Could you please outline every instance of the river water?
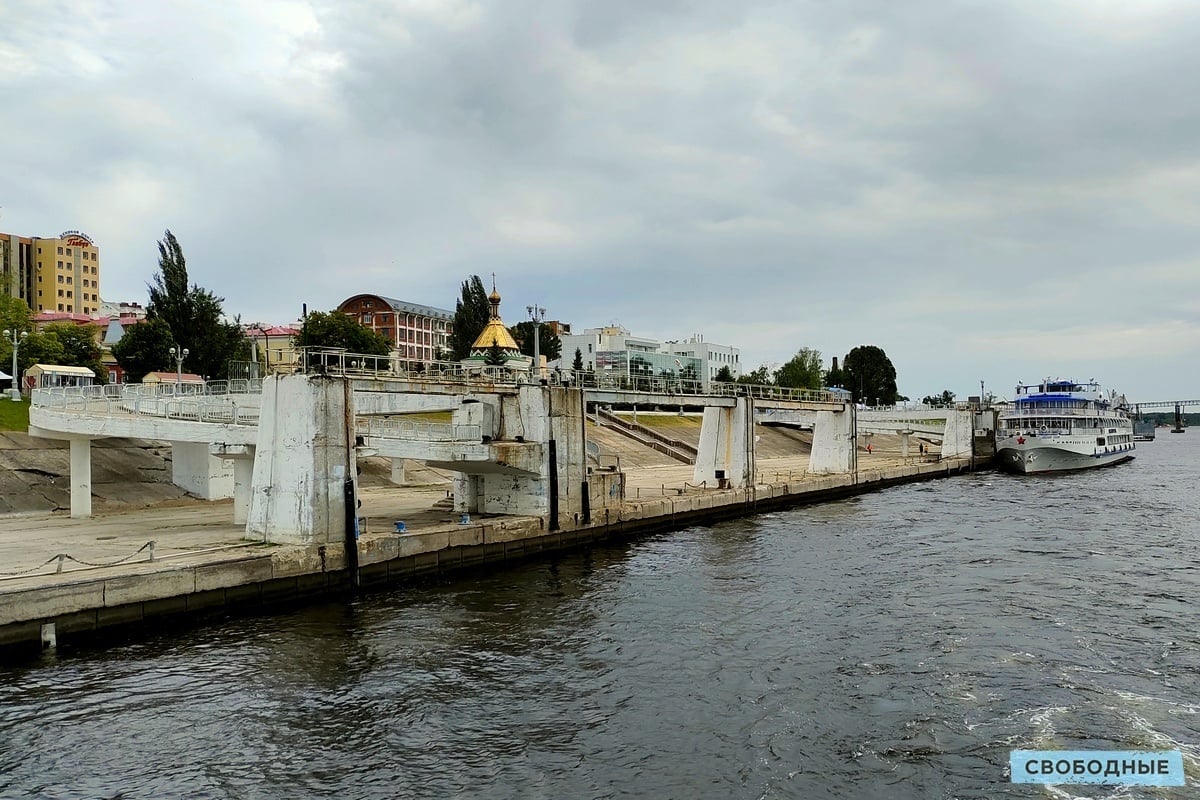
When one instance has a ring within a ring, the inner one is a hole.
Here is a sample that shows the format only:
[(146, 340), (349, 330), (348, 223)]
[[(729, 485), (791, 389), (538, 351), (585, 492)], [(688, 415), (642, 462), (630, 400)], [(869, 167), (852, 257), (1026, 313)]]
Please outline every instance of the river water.
[[(71, 650), (0, 670), (0, 797), (87, 798), (795, 798), (1198, 797), (1200, 778), (1200, 640), (1195, 609), (1200, 595), (1200, 442), (1161, 430), (1157, 442), (1139, 444), (1136, 462), (1089, 473), (1037, 477), (988, 473), (891, 489), (848, 500), (674, 532), (441, 584), (368, 595), (273, 616), (231, 620), (100, 649)], [(1012, 749), (1183, 749), (1190, 787), (1181, 788), (1046, 787), (1009, 784), (1008, 755)]]

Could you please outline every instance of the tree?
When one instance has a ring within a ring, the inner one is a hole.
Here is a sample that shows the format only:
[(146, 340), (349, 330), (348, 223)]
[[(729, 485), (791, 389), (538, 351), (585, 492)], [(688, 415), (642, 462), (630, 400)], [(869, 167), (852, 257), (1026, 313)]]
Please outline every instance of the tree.
[(468, 357), (472, 346), (490, 319), (490, 302), (481, 279), (478, 275), (472, 275), (469, 279), (463, 282), (461, 288), (461, 297), (457, 303), (451, 332), (448, 338), (448, 343), (453, 360), (460, 361)]
[(782, 387), (809, 389), (819, 389), (822, 384), (822, 362), (820, 352), (806, 347), (800, 349), (795, 356), (775, 371), (774, 380), (776, 385)]
[(851, 350), (843, 360), (846, 383), (845, 387), (851, 391), (856, 402), (862, 402), (868, 405), (890, 405), (895, 403), (899, 396), (897, 389), (895, 368), (882, 349), (876, 346), (859, 346)]
[(503, 366), (506, 360), (503, 351), (498, 342), (493, 341), (485, 357), (485, 364), (488, 366)]
[(125, 374), (125, 380), (129, 383), (140, 383), (147, 373), (155, 371), (166, 371), (175, 367), (169, 351), (174, 342), (169, 326), (161, 319), (148, 319), (128, 328), (120, 341), (113, 346), (112, 352)]
[(576, 348), (572, 365), (572, 370), (575, 372), (579, 372), (583, 371), (584, 367), (581, 349), (580, 348)]
[(107, 383), (107, 373), (101, 361), (101, 351), (90, 326), (82, 326), (67, 323), (48, 326), (42, 333), (57, 340), (62, 352), (60, 359), (52, 363), (68, 366), (84, 367), (92, 370), (98, 383)]
[(921, 400), (922, 404), (934, 406), (947, 406), (953, 404), (956, 394), (948, 390), (944, 390), (939, 396), (927, 396)]
[(149, 285), (148, 319), (160, 319), (168, 326), (174, 347), (190, 351), (183, 363), (186, 370), (214, 380), (228, 377), (230, 360), (250, 360), (250, 344), (238, 324), (225, 321), (222, 307), (223, 299), (195, 284), (189, 287), (186, 260), (180, 245), (170, 230), (165, 230), (164, 239), (159, 241), (159, 271)]
[(372, 355), (387, 355), (392, 347), (384, 336), (364, 326), (352, 317), (336, 310), (328, 312), (313, 312), (306, 317), (300, 333), (294, 338), (294, 344), (299, 347), (301, 342), (307, 347), (345, 348), (348, 352)]
[(733, 382), (734, 380), (730, 367), (724, 364), (718, 372), (714, 380), (721, 382)]
[(764, 364), (754, 370), (741, 376), (736, 379), (736, 383), (763, 385), (771, 385), (772, 381), (768, 365)]
[[(0, 331), (16, 332), (19, 341), (20, 334), (33, 331), (32, 313), (28, 306), (18, 298), (14, 298), (6, 295), (0, 295)], [(8, 336), (0, 337), (0, 371), (6, 372), (11, 369), (12, 359), (12, 348), (11, 341)], [(18, 355), (20, 362), (18, 368), (23, 371), (25, 343), (21, 343)]]
[[(539, 355), (545, 357), (547, 362), (553, 361), (561, 357), (561, 341), (558, 335), (553, 332), (550, 327), (544, 324), (538, 325), (539, 333)], [(533, 347), (533, 334), (532, 330), (534, 324), (530, 319), (516, 324), (509, 329), (513, 337), (517, 341), (521, 353), (530, 357), (534, 356)]]
[[(18, 354), (18, 370), (22, 374), (30, 367), (35, 364), (64, 364), (65, 351), (62, 343), (52, 334), (44, 332), (33, 332), (21, 342)], [(9, 354), (9, 361), (2, 366), (11, 366), (11, 348)]]
[(844, 371), (840, 367), (836, 366), (836, 360), (835, 365), (825, 373), (824, 380), (824, 386), (829, 387), (835, 387), (844, 388), (846, 379)]

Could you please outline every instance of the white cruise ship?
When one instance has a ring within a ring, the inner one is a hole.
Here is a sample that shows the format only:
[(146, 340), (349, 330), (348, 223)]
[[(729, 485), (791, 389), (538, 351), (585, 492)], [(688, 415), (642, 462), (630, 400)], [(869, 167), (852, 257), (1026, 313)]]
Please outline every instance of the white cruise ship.
[(1106, 398), (1098, 383), (1048, 379), (1040, 384), (1018, 384), (1014, 401), (999, 414), (996, 433), (997, 462), (1000, 467), (1014, 472), (1031, 473), (1067, 471), (1110, 465), (1133, 459), (1135, 450), (1132, 422), (1126, 411), (1124, 398), (1112, 393)]

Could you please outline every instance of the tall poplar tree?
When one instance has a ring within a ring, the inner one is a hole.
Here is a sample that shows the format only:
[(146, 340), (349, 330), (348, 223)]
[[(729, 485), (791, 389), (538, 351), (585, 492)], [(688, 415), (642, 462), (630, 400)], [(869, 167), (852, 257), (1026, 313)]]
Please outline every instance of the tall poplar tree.
[(166, 229), (163, 240), (159, 241), (159, 271), (148, 286), (149, 298), (146, 317), (163, 321), (169, 328), (174, 345), (181, 350), (186, 349), (190, 352), (183, 362), (184, 370), (212, 379), (228, 378), (230, 361), (249, 361), (250, 345), (240, 326), (234, 322), (225, 322), (222, 306), (224, 299), (194, 283), (190, 285), (185, 256), (174, 234)]
[(472, 345), (486, 326), (490, 318), (490, 303), (481, 278), (477, 275), (473, 275), (462, 283), (461, 296), (457, 303), (451, 332), (448, 338), (448, 344), (453, 360), (462, 360), (469, 356)]

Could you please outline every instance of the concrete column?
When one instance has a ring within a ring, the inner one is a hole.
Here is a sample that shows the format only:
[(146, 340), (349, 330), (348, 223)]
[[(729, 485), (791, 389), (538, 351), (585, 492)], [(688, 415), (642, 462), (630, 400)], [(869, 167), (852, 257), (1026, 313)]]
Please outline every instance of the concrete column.
[(405, 460), (402, 458), (391, 458), (391, 468), (390, 479), (393, 484), (401, 486), (405, 484)]
[(717, 482), (716, 472), (721, 469), (733, 488), (742, 488), (752, 483), (755, 459), (752, 403), (749, 398), (739, 397), (734, 407), (705, 407), (694, 475), (695, 483), (706, 482), (710, 486), (715, 486)]
[(208, 443), (186, 442), (172, 442), (172, 480), (175, 485), (194, 495), (207, 500), (225, 499), (234, 496), (234, 472), (232, 464), (226, 459), (212, 454)]
[(254, 463), (253, 458), (240, 458), (234, 460), (234, 512), (233, 517), (235, 525), (245, 525), (248, 521), (253, 482), (253, 473)]
[(456, 513), (478, 513), (479, 507), (480, 484), (483, 476), (459, 472), (453, 478), (454, 508)]
[(88, 518), (92, 515), (90, 438), (71, 438), (70, 444), (71, 518)]
[(346, 530), (345, 482), (355, 476), (355, 454), (352, 436), (352, 394), (347, 380), (319, 375), (298, 374), (268, 377), (264, 382), (263, 396), (246, 534), (250, 538), (274, 543), (309, 545), (344, 541)]
[(809, 469), (810, 473), (847, 473), (853, 469), (854, 446), (853, 436), (854, 408), (848, 403), (844, 410), (839, 412), (823, 410), (817, 412)]
[(910, 437), (911, 433), (908, 431), (901, 431), (902, 442), (901, 443), (901, 454), (903, 458), (907, 458), (909, 455)]
[(971, 411), (965, 411), (949, 410), (947, 416), (940, 456), (943, 459), (955, 457), (970, 457), (972, 453), (973, 435), (973, 415)]

